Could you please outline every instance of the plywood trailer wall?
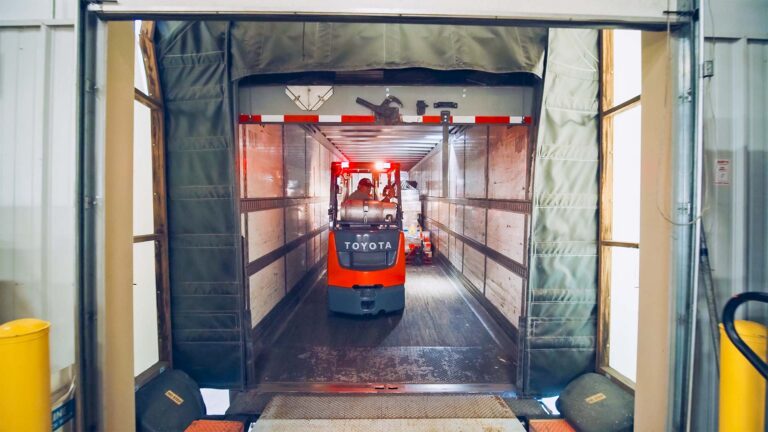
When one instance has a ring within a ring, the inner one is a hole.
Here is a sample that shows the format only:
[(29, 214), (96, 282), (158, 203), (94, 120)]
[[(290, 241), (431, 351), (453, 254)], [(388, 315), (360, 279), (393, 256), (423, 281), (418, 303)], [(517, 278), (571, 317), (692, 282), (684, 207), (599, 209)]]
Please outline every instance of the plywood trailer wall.
[(448, 196), (442, 196), (442, 151), (436, 151), (410, 171), (409, 176), (418, 182), (424, 201), (426, 227), (431, 233), (437, 254), (445, 258), (453, 269), (464, 276), (472, 288), (484, 298), (501, 320), (505, 321), (513, 334), (517, 334), (523, 303), (527, 261), (527, 234), (530, 221), (530, 204), (528, 186), (530, 182), (530, 151), (528, 126), (475, 126), (452, 136), (449, 147)]
[(247, 248), (245, 260), (251, 329), (268, 321), (268, 315), (306, 276), (315, 274), (324, 263), (327, 246), (327, 211), (330, 183), (330, 164), (334, 156), (311, 135), (298, 125), (241, 125), (238, 134), (240, 155), (242, 232)]

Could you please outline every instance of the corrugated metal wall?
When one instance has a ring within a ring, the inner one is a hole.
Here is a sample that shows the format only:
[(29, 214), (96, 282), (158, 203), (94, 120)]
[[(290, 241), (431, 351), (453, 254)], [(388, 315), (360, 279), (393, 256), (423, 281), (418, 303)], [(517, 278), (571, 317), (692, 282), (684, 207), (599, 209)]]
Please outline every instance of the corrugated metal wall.
[[(768, 244), (768, 228), (766, 218), (768, 203), (765, 192), (768, 185), (768, 109), (768, 41), (721, 39), (711, 41), (707, 45), (715, 60), (715, 74), (705, 82), (706, 90), (704, 104), (705, 130), (704, 191), (705, 198), (703, 224), (711, 248), (710, 255), (714, 281), (717, 288), (719, 306), (733, 294), (748, 290), (765, 290), (768, 279), (768, 254), (765, 249)], [(716, 167), (727, 163), (731, 167), (724, 178), (715, 178)], [(767, 318), (754, 310), (755, 318)]]
[[(768, 87), (768, 40), (742, 39), (707, 39), (705, 58), (714, 60), (714, 76), (705, 80), (704, 109), (705, 131), (703, 228), (707, 237), (717, 305), (719, 314), (730, 296), (743, 291), (764, 291), (768, 290), (768, 197)], [(717, 410), (710, 408), (717, 406), (718, 383), (714, 352), (704, 294), (700, 292), (698, 323), (696, 386), (694, 430), (706, 430), (708, 425), (717, 424)], [(744, 306), (741, 318), (766, 323), (768, 316), (763, 305)], [(718, 167), (728, 166), (727, 172), (718, 178), (715, 173)]]
[(0, 323), (24, 317), (37, 317), (51, 322), (51, 355), (52, 385), (54, 389), (64, 386), (71, 377), (70, 366), (75, 362), (76, 204), (75, 77), (76, 65), (74, 19), (77, 4), (68, 1), (34, 3), (4, 2), (0, 27)]
[(299, 282), (305, 275), (323, 265), (327, 247), (327, 209), (329, 197), (331, 152), (300, 127), (295, 125), (241, 125), (239, 133), (241, 144), (241, 190), (242, 228), (247, 246), (247, 269), (249, 285), (251, 328), (256, 327)]

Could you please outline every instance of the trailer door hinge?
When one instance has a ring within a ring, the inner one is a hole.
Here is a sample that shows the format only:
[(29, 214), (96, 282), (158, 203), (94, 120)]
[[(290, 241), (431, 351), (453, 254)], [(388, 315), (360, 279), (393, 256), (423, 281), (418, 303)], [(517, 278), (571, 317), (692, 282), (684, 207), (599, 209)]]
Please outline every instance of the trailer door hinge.
[(96, 93), (98, 89), (98, 87), (95, 82), (94, 80), (86, 78), (85, 80), (84, 78), (84, 89), (86, 93)]
[(95, 197), (85, 196), (83, 205), (85, 209), (89, 209), (94, 208), (97, 206), (98, 202), (98, 197)]
[(690, 202), (683, 202), (679, 204), (677, 208), (678, 212), (682, 214), (690, 214), (692, 206)]
[(692, 102), (693, 98), (692, 88), (691, 90), (690, 88), (685, 91), (685, 93), (679, 96), (678, 97), (679, 100), (684, 103), (688, 103)]

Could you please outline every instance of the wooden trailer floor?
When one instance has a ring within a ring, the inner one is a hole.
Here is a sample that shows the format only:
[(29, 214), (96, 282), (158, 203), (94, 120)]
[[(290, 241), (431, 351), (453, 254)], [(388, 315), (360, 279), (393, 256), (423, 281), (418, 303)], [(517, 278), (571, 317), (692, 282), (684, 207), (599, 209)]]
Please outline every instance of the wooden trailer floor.
[(513, 391), (516, 359), (516, 347), (471, 294), (438, 265), (408, 268), (406, 287), (406, 307), (402, 313), (367, 317), (355, 317), (329, 313), (326, 304), (325, 279), (321, 278), (310, 290), (294, 310), (279, 319), (283, 322), (272, 335), (266, 334), (263, 340), (272, 340), (257, 355), (255, 362), (257, 386), (266, 391), (327, 389), (331, 386), (370, 385), (374, 388), (404, 389), (409, 385), (440, 384), (475, 385), (498, 385)]

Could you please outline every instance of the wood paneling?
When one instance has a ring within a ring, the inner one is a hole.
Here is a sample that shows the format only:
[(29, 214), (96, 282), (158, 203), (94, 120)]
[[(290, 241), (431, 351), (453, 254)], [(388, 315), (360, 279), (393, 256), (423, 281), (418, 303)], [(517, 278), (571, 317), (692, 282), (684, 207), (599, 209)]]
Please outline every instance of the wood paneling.
[(465, 196), (468, 198), (487, 198), (487, 168), (488, 126), (476, 126), (467, 130), (466, 134), (465, 149)]
[(287, 254), (286, 255), (286, 291), (290, 291), (295, 287), (296, 283), (304, 277), (308, 269), (307, 262), (307, 243), (303, 243), (295, 249)]
[(508, 199), (525, 200), (528, 181), (528, 144), (529, 130), (527, 126), (490, 126), (489, 131), (489, 147), (488, 198), (493, 199)]
[(134, 96), (136, 100), (151, 108), (151, 134), (152, 156), (154, 226), (156, 238), (156, 277), (157, 295), (159, 360), (173, 366), (172, 349), (170, 273), (168, 251), (169, 251), (167, 213), (167, 194), (165, 166), (166, 162), (165, 129), (162, 92), (154, 43), (155, 21), (142, 21), (141, 29), (138, 37), (147, 81), (148, 94), (144, 95), (134, 88)]
[(285, 209), (272, 209), (247, 214), (248, 232), (247, 240), (248, 246), (248, 257), (251, 262), (270, 252), (280, 247), (285, 243), (284, 234), (285, 234), (283, 213)]
[(460, 272), (461, 272), (463, 264), (463, 255), (464, 245), (462, 241), (455, 236), (450, 236), (449, 242), (450, 242), (449, 252), (451, 264)]
[(289, 242), (305, 234), (307, 227), (307, 205), (301, 205), (299, 206), (293, 206), (285, 209), (285, 241)]
[(259, 323), (285, 295), (285, 258), (280, 258), (258, 272), (249, 277), (250, 294), (251, 324), (252, 328)]
[(446, 226), (450, 226), (450, 204), (446, 202), (438, 202), (438, 208), (437, 221)]
[(487, 246), (508, 257), (520, 263), (526, 263), (525, 238), (527, 234), (525, 225), (526, 215), (491, 209), (488, 210), (487, 229)]
[(449, 227), (455, 232), (460, 234), (464, 234), (464, 206), (450, 203), (450, 222)]
[(464, 235), (482, 244), (486, 244), (486, 209), (472, 206), (465, 206), (464, 219)]
[(614, 98), (613, 31), (605, 30), (600, 32), (600, 141), (600, 168), (599, 229), (599, 272), (598, 285), (597, 364), (604, 372), (611, 374), (615, 372), (609, 366), (609, 331), (610, 315), (611, 247), (625, 247), (638, 248), (640, 244), (612, 241), (613, 199), (614, 190), (613, 185), (614, 170), (613, 161), (613, 122), (615, 115), (640, 104), (640, 95), (614, 107)]
[(284, 191), (283, 140), (282, 125), (257, 125), (250, 124), (239, 126), (244, 139), (243, 152), (241, 170), (245, 179), (244, 186), (241, 192), (244, 198), (265, 198), (284, 197)]
[(493, 260), (488, 259), (487, 263), (486, 284), (486, 298), (501, 312), (504, 317), (508, 319), (513, 326), (517, 327), (523, 304), (523, 279), (516, 275)]
[(463, 258), (463, 274), (478, 291), (482, 293), (484, 291), (485, 283), (485, 266), (486, 256), (479, 251), (470, 247), (465, 247)]

